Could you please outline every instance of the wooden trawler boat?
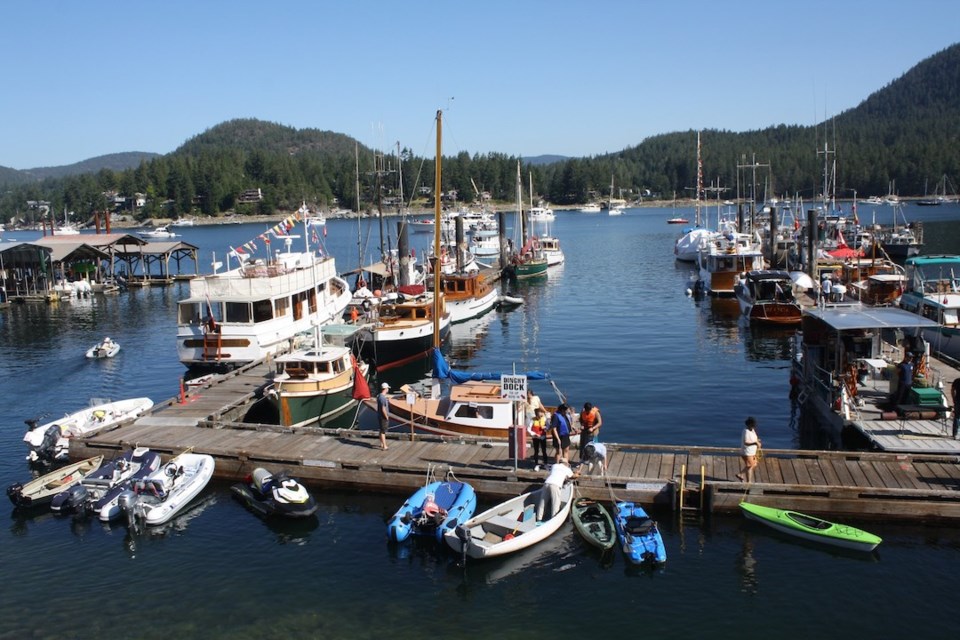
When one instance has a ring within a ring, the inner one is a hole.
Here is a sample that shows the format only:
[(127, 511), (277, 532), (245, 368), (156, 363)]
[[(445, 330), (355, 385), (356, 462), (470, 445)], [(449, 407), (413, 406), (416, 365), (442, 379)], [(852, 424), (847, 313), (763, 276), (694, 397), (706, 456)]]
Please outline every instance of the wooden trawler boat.
[[(367, 378), (369, 367), (366, 363), (358, 363), (348, 347), (325, 345), (320, 348), (301, 350), (275, 358), (276, 373), (265, 395), (277, 409), (281, 426), (298, 427), (316, 423), (321, 428), (328, 421), (357, 405), (357, 395), (368, 397)], [(362, 388), (367, 388), (365, 395), (356, 393)]]
[(177, 346), (179, 359), (184, 365), (194, 368), (231, 368), (291, 349), (296, 335), (312, 333), (317, 323), (324, 324), (338, 320), (352, 298), (346, 280), (337, 276), (334, 257), (317, 257), (313, 251), (291, 252), (293, 236), (283, 236), (286, 249), (267, 262), (260, 260), (243, 260), (238, 268), (191, 279), (189, 296), (178, 303)]
[(752, 321), (767, 324), (792, 325), (801, 323), (802, 310), (793, 292), (793, 281), (789, 272), (774, 270), (749, 271), (734, 288), (742, 314)]
[(450, 323), (460, 323), (482, 315), (493, 308), (498, 303), (498, 292), (477, 272), (441, 275), (441, 284), (446, 308), (450, 316)]
[(699, 276), (702, 288), (712, 296), (731, 297), (736, 296), (734, 288), (743, 272), (764, 270), (764, 259), (759, 245), (750, 235), (733, 232), (716, 236), (706, 249), (698, 254)]
[(937, 326), (924, 329), (923, 336), (930, 345), (932, 349), (955, 360), (960, 360), (960, 256), (952, 255), (933, 255), (912, 257), (906, 261), (906, 278), (905, 289), (900, 298), (899, 307), (934, 321)]
[[(420, 293), (412, 297), (406, 297), (402, 294), (390, 294), (372, 306), (368, 312), (370, 321), (362, 325), (354, 339), (354, 347), (360, 358), (374, 364), (377, 372), (418, 360), (427, 356), (434, 342), (435, 331), (441, 343), (449, 334), (450, 314), (446, 311), (442, 294), (436, 302), (433, 293), (427, 293), (419, 286)], [(435, 327), (434, 316), (438, 313), (437, 322)]]

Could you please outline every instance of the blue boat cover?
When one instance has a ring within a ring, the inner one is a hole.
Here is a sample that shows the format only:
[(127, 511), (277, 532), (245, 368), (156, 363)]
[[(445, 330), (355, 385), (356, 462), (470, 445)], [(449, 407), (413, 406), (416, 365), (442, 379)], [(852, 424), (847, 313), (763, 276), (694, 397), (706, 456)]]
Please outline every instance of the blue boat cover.
[[(499, 380), (503, 374), (500, 372), (472, 372), (458, 371), (451, 369), (442, 354), (439, 348), (433, 347), (433, 364), (434, 376), (439, 379), (449, 379), (457, 383), (463, 383), (469, 381), (480, 381)], [(523, 374), (530, 380), (544, 380), (549, 379), (549, 374), (537, 371), (530, 371)]]

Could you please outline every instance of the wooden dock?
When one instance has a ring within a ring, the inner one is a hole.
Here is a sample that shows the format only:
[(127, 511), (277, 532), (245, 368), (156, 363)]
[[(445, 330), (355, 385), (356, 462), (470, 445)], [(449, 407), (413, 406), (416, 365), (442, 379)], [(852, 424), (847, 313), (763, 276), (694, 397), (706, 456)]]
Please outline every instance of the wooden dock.
[[(133, 423), (71, 442), (72, 460), (102, 454), (109, 456), (130, 446), (147, 446), (169, 457), (187, 448), (215, 456), (217, 479), (238, 480), (259, 466), (286, 470), (311, 485), (407, 494), (423, 484), (429, 468), (439, 477), (449, 474), (472, 484), (481, 496), (498, 498), (516, 495), (540, 484), (547, 474), (523, 460), (515, 471), (507, 443), (473, 438), (449, 438), (417, 434), (414, 439), (400, 428), (390, 434), (388, 451), (380, 451), (376, 432), (309, 428), (295, 429), (235, 422), (247, 406), (262, 394), (269, 366), (258, 362), (224, 376), (211, 385), (160, 404)], [(583, 477), (578, 480), (580, 494), (598, 499), (628, 499), (663, 509), (696, 513), (733, 512), (742, 499), (776, 507), (863, 519), (960, 520), (960, 455), (939, 455), (783, 450), (764, 451), (754, 484), (748, 486), (734, 479), (742, 464), (738, 448), (652, 446), (606, 443), (610, 459), (606, 483), (602, 477)]]

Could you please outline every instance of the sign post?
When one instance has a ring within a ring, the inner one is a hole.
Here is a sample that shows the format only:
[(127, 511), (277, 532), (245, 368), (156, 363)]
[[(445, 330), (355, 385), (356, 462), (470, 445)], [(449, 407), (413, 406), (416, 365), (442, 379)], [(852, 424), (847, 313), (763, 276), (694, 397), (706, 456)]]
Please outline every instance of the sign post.
[(525, 375), (512, 375), (502, 374), (500, 383), (501, 393), (501, 398), (508, 399), (513, 401), (513, 420), (514, 424), (510, 430), (510, 439), (513, 450), (514, 471), (516, 472), (518, 467), (518, 459), (520, 455), (519, 448), (521, 440), (519, 436), (518, 429), (523, 427), (518, 427), (517, 410), (518, 402), (526, 401), (527, 387), (527, 379)]
[(416, 401), (416, 393), (411, 390), (407, 392), (405, 398), (407, 403), (409, 407), (410, 423), (410, 440), (412, 443), (415, 439), (414, 432), (414, 424), (413, 407)]

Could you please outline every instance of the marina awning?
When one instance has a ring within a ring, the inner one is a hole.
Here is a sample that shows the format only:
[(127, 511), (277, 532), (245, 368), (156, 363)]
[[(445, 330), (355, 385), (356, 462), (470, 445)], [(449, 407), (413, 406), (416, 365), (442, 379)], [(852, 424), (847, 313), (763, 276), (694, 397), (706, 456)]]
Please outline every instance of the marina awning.
[(939, 326), (936, 322), (913, 313), (896, 307), (870, 307), (862, 305), (845, 305), (832, 307), (805, 309), (804, 314), (817, 318), (837, 331), (877, 328), (884, 329), (911, 328), (931, 328)]

